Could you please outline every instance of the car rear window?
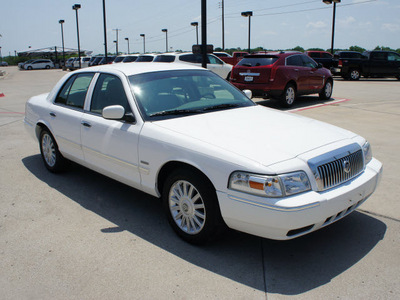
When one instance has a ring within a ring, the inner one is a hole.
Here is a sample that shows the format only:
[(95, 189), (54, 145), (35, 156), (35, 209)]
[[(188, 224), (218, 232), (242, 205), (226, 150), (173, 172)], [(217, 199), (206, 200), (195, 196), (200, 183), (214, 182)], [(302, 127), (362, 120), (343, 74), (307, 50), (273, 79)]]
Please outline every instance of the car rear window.
[(259, 55), (261, 56), (256, 56), (246, 57), (241, 60), (237, 65), (242, 66), (252, 67), (257, 66), (265, 66), (274, 64), (278, 59), (278, 57), (277, 56), (267, 55)]
[(159, 55), (155, 57), (154, 62), (173, 62), (175, 60), (175, 56), (171, 55)]
[(154, 58), (153, 56), (145, 55), (141, 55), (141, 57), (140, 55), (136, 61), (137, 62), (152, 62)]

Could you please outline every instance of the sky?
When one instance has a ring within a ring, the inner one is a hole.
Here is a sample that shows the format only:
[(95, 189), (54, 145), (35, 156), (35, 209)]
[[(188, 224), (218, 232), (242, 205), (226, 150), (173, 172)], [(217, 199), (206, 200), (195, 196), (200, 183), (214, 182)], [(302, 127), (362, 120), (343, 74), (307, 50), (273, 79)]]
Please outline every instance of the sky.
[[(266, 49), (289, 49), (298, 46), (305, 48), (330, 48), (331, 44), (333, 5), (328, 5), (319, 0), (224, 0), (225, 22), (225, 48), (237, 48), (247, 49), (248, 39), (248, 18), (242, 17), (241, 11), (254, 11), (251, 20), (251, 48), (262, 47)], [(62, 46), (60, 19), (65, 20), (64, 27), (65, 47), (77, 49), (76, 13), (71, 7), (77, 3), (82, 5), (78, 12), (80, 43), (81, 49), (90, 50), (95, 54), (104, 54), (103, 8), (101, 0), (0, 0), (1, 7), (0, 28), (0, 45), (3, 56), (14, 55), (15, 51), (23, 51), (29, 48), (38, 49), (47, 47)], [(105, 0), (106, 6), (108, 51), (113, 53), (116, 49), (114, 41), (118, 31), (118, 40), (119, 52), (128, 52), (128, 43), (124, 38), (129, 38), (130, 52), (143, 52), (143, 39), (139, 34), (145, 34), (146, 52), (165, 52), (166, 48), (165, 34), (161, 29), (168, 28), (168, 51), (191, 50), (192, 45), (196, 43), (196, 29), (189, 23), (198, 21), (201, 25), (201, 0), (153, 0), (149, 1), (119, 0)], [(336, 7), (335, 48), (345, 49), (355, 45), (371, 50), (379, 45), (396, 49), (400, 48), (400, 0), (342, 0)], [(215, 47), (222, 47), (222, 17), (221, 0), (207, 0), (207, 42)], [(201, 29), (199, 25), (199, 39), (201, 42)]]

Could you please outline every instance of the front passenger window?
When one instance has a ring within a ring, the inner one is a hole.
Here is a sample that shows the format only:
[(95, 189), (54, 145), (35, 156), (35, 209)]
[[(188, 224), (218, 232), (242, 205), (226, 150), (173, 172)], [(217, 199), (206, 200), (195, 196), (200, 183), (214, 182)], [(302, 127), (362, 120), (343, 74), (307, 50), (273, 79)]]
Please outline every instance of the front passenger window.
[(126, 94), (122, 83), (120, 79), (116, 76), (109, 74), (101, 74), (98, 79), (94, 90), (91, 105), (90, 111), (96, 113), (101, 114), (104, 107), (115, 105), (120, 105), (124, 107), (126, 113), (132, 112), (130, 108)]

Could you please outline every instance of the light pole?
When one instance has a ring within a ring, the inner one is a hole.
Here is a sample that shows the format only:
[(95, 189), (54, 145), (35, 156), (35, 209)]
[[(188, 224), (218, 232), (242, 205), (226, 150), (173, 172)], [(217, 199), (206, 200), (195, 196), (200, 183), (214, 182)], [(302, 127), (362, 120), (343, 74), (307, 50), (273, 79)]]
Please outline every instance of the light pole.
[(202, 43), (201, 47), (202, 59), (202, 66), (203, 68), (207, 68), (207, 1), (205, 0), (201, 0), (201, 23)]
[(248, 32), (248, 51), (250, 54), (250, 40), (251, 24), (251, 17), (253, 14), (253, 12), (251, 11), (245, 11), (247, 12), (243, 12), (242, 11), (241, 16), (246, 17), (250, 18), (249, 19)]
[(118, 29), (113, 29), (111, 30), (116, 31), (116, 41), (113, 42), (116, 42), (116, 55), (118, 56), (119, 51), (118, 50), (118, 43), (119, 39), (118, 38), (118, 32), (122, 30), (120, 29), (116, 28)]
[(117, 40), (112, 41), (116, 44), (116, 56), (118, 56), (118, 51), (117, 48), (118, 50), (118, 45)]
[(143, 53), (145, 53), (145, 34), (140, 34), (141, 37), (143, 37)]
[(128, 49), (128, 55), (130, 53), (129, 44), (129, 38), (127, 37), (124, 39), (127, 41)]
[(224, 30), (224, 0), (221, 0), (222, 17), (222, 47), (223, 51), (225, 49), (225, 45)]
[(192, 21), (191, 26), (195, 26), (196, 28), (196, 44), (198, 45), (199, 44), (198, 37), (198, 22), (193, 22)]
[(62, 20), (59, 20), (59, 22), (61, 26), (62, 41), (63, 53), (63, 65), (65, 68), (65, 55), (64, 40), (63, 27), (63, 23), (66, 21)]
[(78, 11), (81, 7), (81, 5), (80, 4), (77, 4), (73, 5), (72, 9), (76, 11), (76, 16), (77, 32), (78, 49), (79, 68), (81, 68), (81, 64), (80, 47), (79, 30), (78, 15)]
[(168, 52), (168, 30), (166, 29), (162, 29), (162, 32), (165, 32), (166, 36), (166, 52)]
[(107, 51), (108, 53), (107, 46), (107, 41), (106, 24), (106, 13), (105, 4), (105, 0), (103, 0), (103, 19), (104, 35), (104, 46), (105, 58), (107, 62)]
[(336, 3), (340, 3), (342, 1), (340, 0), (323, 0), (323, 4), (324, 3), (329, 5), (333, 3), (333, 11), (332, 28), (331, 46), (331, 53), (333, 56), (334, 46), (334, 41), (335, 23), (336, 7)]

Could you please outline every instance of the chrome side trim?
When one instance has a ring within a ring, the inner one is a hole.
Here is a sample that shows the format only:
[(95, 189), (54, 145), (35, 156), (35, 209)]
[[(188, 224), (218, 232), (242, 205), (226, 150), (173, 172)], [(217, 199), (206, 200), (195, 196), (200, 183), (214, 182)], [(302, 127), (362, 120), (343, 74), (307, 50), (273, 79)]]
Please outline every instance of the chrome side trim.
[(293, 212), (305, 210), (319, 206), (320, 204), (319, 202), (315, 202), (307, 205), (300, 206), (287, 208), (285, 207), (276, 206), (272, 205), (250, 201), (246, 199), (240, 198), (232, 195), (228, 195), (229, 199), (246, 204), (247, 204), (267, 209), (278, 211), (289, 212)]
[(239, 73), (239, 75), (244, 76), (260, 76), (260, 73), (247, 73), (241, 72), (243, 73)]

